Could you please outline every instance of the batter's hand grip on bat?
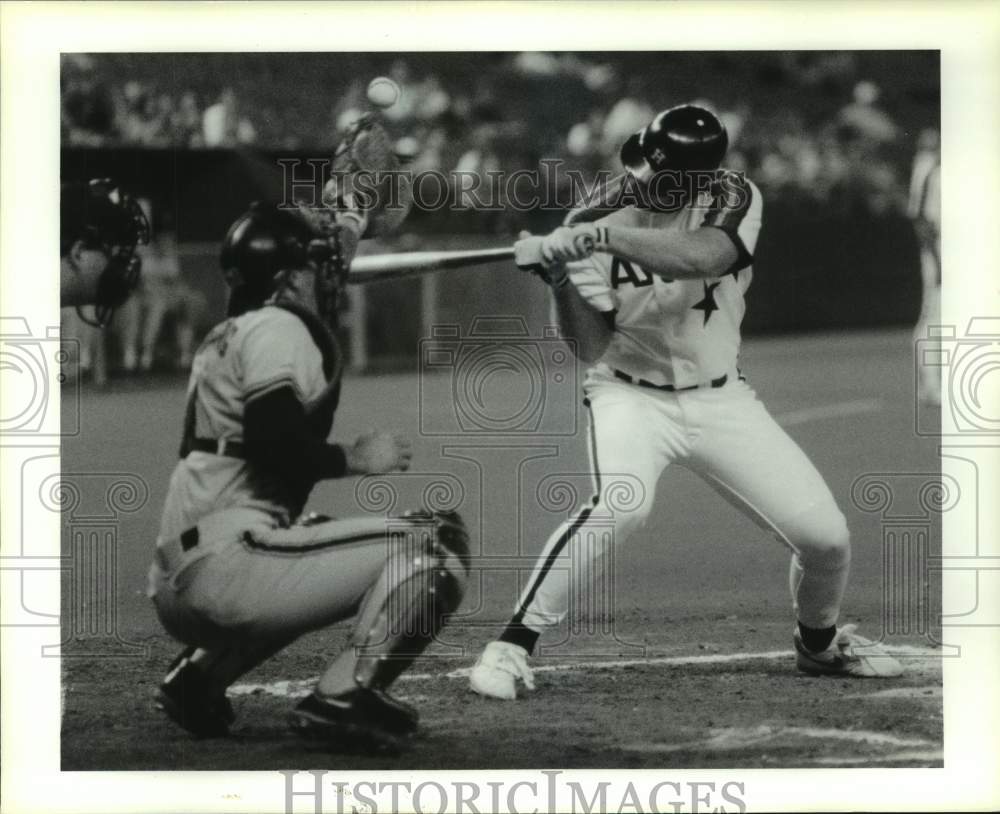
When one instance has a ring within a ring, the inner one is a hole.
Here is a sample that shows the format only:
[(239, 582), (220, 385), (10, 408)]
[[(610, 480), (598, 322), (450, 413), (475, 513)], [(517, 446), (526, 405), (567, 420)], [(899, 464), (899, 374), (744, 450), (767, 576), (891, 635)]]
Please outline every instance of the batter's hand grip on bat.
[(590, 234), (582, 234), (574, 237), (574, 244), (577, 248), (585, 251), (588, 255), (592, 254), (596, 247), (595, 239)]
[(521, 270), (534, 271), (545, 269), (545, 265), (542, 253), (542, 244), (543, 238), (539, 236), (531, 236), (516, 241), (514, 245), (514, 257), (515, 263)]

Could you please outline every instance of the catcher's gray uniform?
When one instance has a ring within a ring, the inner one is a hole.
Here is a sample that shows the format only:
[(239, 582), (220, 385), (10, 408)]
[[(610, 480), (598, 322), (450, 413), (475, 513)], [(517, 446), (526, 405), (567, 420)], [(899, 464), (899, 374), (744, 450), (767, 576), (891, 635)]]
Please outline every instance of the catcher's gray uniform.
[(387, 521), (381, 517), (362, 517), (295, 526), (310, 485), (296, 489), (272, 480), (241, 458), (226, 454), (226, 448), (242, 444), (242, 417), (246, 404), (281, 386), (291, 385), (307, 407), (322, 398), (329, 388), (319, 351), (301, 319), (281, 307), (269, 306), (221, 323), (208, 336), (195, 357), (189, 388), (196, 437), (218, 439), (219, 453), (194, 450), (177, 463), (171, 478), (150, 578), (150, 593), (165, 626), (183, 641), (198, 645), (237, 638), (289, 638), (351, 615), (384, 566), (388, 552)]

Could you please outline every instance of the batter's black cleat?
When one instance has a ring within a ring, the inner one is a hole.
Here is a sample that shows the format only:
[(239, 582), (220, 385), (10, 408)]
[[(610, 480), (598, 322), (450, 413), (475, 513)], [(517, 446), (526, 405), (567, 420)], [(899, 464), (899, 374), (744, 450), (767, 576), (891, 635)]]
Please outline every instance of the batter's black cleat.
[(393, 698), (380, 689), (359, 688), (337, 696), (321, 696), (314, 692), (297, 705), (289, 715), (289, 726), (297, 734), (306, 739), (323, 742), (326, 747), (342, 752), (399, 752), (403, 747), (407, 738), (417, 730), (418, 714), (411, 706)]
[(235, 714), (229, 701), (224, 695), (212, 690), (202, 671), (188, 659), (194, 651), (192, 647), (178, 656), (157, 692), (157, 705), (170, 719), (195, 736), (202, 738), (214, 738), (228, 736), (230, 726), (235, 722)]

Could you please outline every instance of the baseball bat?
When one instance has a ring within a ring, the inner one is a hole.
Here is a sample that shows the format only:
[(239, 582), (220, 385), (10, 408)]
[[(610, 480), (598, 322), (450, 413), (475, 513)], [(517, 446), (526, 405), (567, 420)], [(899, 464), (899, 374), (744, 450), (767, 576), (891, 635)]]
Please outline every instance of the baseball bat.
[[(544, 266), (541, 248), (542, 236), (534, 236), (517, 242), (517, 246), (464, 250), (407, 252), (356, 257), (352, 262), (347, 282), (357, 284), (424, 274), (450, 269), (479, 266), (495, 262), (510, 260), (522, 271), (538, 270)], [(588, 235), (580, 235), (577, 239), (589, 253), (595, 249), (594, 242)]]
[(481, 265), (493, 262), (513, 259), (515, 255), (513, 246), (499, 248), (441, 251), (434, 250), (372, 255), (357, 257), (352, 261), (348, 279), (349, 283), (366, 283), (380, 280), (393, 279), (436, 272), (442, 270)]

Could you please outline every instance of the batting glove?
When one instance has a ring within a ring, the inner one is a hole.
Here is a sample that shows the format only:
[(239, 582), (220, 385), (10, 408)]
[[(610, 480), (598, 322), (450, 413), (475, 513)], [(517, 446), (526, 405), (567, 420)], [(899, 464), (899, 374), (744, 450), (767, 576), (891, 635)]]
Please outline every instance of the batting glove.
[(568, 276), (564, 265), (559, 262), (547, 262), (542, 255), (543, 237), (531, 235), (529, 231), (522, 231), (519, 235), (519, 240), (514, 243), (515, 262), (521, 269), (536, 274), (545, 282), (554, 288), (560, 288), (568, 282)]
[(543, 260), (548, 264), (572, 262), (586, 259), (596, 250), (603, 250), (608, 244), (608, 227), (591, 224), (581, 224), (572, 226), (561, 226), (542, 239), (541, 250)]

